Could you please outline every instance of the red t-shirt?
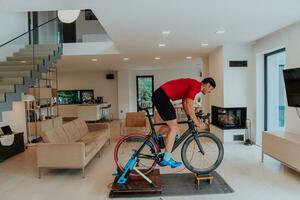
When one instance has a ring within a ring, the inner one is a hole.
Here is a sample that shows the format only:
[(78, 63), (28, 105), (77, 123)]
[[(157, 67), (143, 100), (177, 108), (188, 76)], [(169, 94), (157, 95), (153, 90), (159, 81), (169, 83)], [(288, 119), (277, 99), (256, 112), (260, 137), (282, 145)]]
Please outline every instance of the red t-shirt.
[(186, 99), (188, 98), (194, 100), (197, 93), (198, 93), (201, 91), (202, 83), (196, 80), (188, 78), (183, 78), (179, 79), (173, 80), (167, 82), (162, 85), (161, 86), (161, 87), (165, 92), (169, 98), (170, 99), (174, 101), (175, 100)]

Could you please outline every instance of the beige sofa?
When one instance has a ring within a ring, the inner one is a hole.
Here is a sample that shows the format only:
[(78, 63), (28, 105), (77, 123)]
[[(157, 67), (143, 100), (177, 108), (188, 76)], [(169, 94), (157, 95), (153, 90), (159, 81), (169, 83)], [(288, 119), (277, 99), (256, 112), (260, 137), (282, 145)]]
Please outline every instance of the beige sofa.
[(108, 140), (110, 144), (110, 126), (108, 123), (104, 123), (86, 124), (82, 119), (77, 119), (70, 122), (66, 123), (61, 126), (47, 131), (43, 133), (42, 137), (45, 143), (38, 143), (37, 148), (37, 165), (39, 172), (39, 179), (42, 173), (42, 169), (51, 168), (75, 168), (82, 169), (82, 175), (84, 178), (84, 168), (98, 152), (99, 157), (100, 155), (100, 150)]

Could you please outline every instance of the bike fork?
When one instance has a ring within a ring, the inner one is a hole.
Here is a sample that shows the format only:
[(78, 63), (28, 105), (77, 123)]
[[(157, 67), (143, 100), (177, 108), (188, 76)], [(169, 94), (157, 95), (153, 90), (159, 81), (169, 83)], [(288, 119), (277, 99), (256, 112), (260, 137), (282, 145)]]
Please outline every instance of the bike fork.
[(205, 153), (201, 144), (198, 137), (197, 138), (197, 134), (193, 134), (194, 140), (195, 140), (198, 147), (200, 153), (201, 152), (203, 156)]

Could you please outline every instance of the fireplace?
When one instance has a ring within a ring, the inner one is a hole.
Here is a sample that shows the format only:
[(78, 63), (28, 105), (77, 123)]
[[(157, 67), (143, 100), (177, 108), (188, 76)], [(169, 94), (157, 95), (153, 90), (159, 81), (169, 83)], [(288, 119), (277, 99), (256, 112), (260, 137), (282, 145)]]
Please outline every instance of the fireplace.
[(220, 107), (212, 106), (212, 119), (211, 124), (216, 126), (224, 130), (225, 129), (244, 129), (246, 128), (246, 124), (247, 108), (245, 107), (238, 107), (224, 108)]

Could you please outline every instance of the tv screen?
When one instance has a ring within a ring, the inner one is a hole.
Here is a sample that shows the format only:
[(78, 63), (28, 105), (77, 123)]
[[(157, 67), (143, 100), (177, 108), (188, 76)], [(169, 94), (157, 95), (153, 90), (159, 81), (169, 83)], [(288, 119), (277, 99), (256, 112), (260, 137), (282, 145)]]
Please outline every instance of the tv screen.
[(76, 104), (87, 103), (91, 102), (94, 97), (94, 91), (92, 90), (59, 90), (58, 93), (58, 104)]
[(81, 102), (80, 99), (80, 95), (79, 91), (75, 90), (66, 90), (62, 91), (58, 91), (58, 103), (61, 104), (79, 104)]
[(283, 71), (284, 78), (286, 91), (287, 96), (288, 106), (295, 107), (300, 107), (300, 68), (296, 68), (292, 69), (288, 69)]

